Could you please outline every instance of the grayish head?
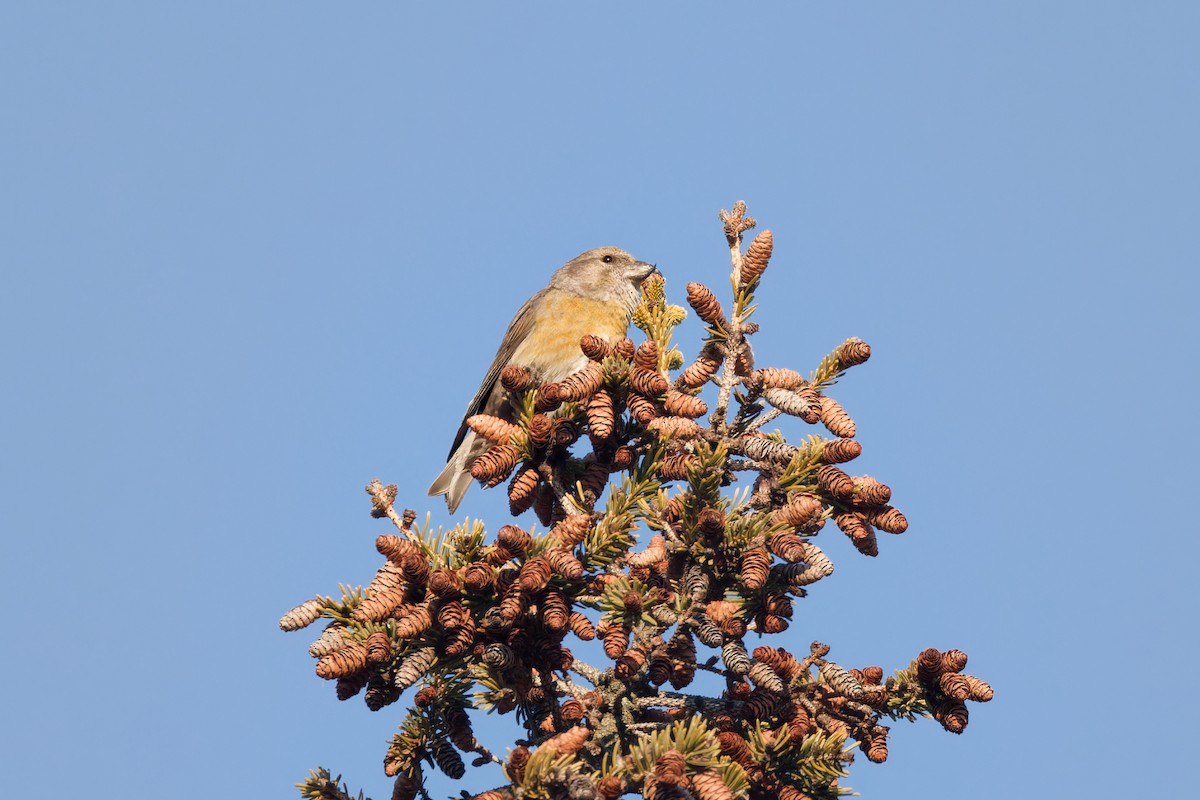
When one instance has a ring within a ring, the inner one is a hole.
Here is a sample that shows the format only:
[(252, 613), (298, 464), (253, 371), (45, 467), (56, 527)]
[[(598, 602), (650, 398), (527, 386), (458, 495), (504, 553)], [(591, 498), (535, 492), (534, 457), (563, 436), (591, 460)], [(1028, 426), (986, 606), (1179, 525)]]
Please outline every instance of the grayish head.
[(603, 247), (584, 252), (559, 269), (551, 278), (549, 286), (588, 298), (619, 302), (631, 310), (638, 302), (640, 283), (657, 269), (654, 265), (638, 261), (626, 251), (613, 247)]

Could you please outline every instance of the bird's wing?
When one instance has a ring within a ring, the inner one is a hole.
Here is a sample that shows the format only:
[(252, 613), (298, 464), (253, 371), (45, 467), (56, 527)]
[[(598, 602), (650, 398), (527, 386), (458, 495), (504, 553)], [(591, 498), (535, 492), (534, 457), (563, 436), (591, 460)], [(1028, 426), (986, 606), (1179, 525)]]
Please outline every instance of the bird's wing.
[(550, 288), (546, 288), (533, 295), (519, 310), (512, 321), (492, 364), (482, 382), (477, 393), (468, 406), (459, 430), (448, 455), (448, 459), (452, 457), (465, 437), (469, 429), (466, 423), (466, 419), (483, 411), (497, 383), (500, 374), (509, 361), (519, 345), (527, 336), (532, 329), (536, 315), (535, 308)]

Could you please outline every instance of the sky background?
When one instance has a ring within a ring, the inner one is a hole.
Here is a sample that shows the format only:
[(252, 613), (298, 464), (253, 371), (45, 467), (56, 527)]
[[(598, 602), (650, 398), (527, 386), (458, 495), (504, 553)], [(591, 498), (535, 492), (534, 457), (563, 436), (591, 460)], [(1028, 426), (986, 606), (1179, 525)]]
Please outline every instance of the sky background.
[[(871, 342), (874, 356), (832, 392), (855, 417), (866, 453), (852, 466), (888, 482), (912, 526), (867, 560), (834, 531), (820, 538), (838, 570), (798, 603), (792, 629), (772, 643), (799, 649), (820, 638), (843, 664), (903, 668), (923, 647), (961, 648), (997, 693), (958, 738), (931, 721), (895, 724), (887, 764), (856, 763), (847, 783), (869, 798), (1185, 796), (1194, 785), (1189, 726), (1196, 713), (1196, 486), (1200, 203), (1200, 5), (1181, 2), (484, 4), (44, 2), (0, 6), (0, 352), (4, 381), (0, 436), (0, 569), (8, 610), (0, 749), (8, 794), (24, 797), (291, 797), (309, 769), (324, 764), (378, 800), (391, 794), (380, 763), (403, 707), (372, 713), (313, 675), (307, 633), (281, 634), (278, 616), (309, 596), (368, 581), (379, 563), (364, 484), (375, 476), (401, 486), (398, 503), (450, 524), (441, 502), (423, 496), (512, 314), (555, 268), (584, 249), (613, 243), (661, 267), (673, 302), (696, 280), (727, 296), (728, 257), (716, 212), (742, 198), (777, 243), (760, 295), (758, 364), (807, 370), (847, 336)], [(473, 487), (459, 513), (505, 522), (505, 498)], [(508, 717), (475, 722), (500, 754), (517, 731)], [(438, 796), (496, 785), (495, 772), (431, 784)], [(677, 340), (688, 355), (697, 349), (700, 326), (690, 317)]]

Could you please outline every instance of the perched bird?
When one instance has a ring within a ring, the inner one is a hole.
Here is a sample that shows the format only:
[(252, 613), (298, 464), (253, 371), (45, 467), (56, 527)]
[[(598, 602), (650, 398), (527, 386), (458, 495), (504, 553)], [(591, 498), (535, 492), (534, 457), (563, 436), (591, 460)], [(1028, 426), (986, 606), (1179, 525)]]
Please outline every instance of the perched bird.
[(465, 420), (475, 414), (486, 413), (511, 421), (514, 415), (498, 375), (510, 363), (530, 370), (541, 383), (558, 381), (585, 366), (587, 359), (580, 350), (580, 339), (589, 333), (614, 343), (625, 336), (632, 312), (639, 299), (641, 281), (657, 270), (654, 265), (638, 261), (622, 249), (607, 247), (585, 251), (555, 272), (547, 286), (530, 298), (511, 321), (492, 364), (465, 413), (463, 421), (449, 453), (447, 464), (428, 490), (429, 496), (444, 495), (451, 514), (457, 509), (472, 480), (470, 469), (474, 460), (487, 449), (487, 442), (470, 430)]

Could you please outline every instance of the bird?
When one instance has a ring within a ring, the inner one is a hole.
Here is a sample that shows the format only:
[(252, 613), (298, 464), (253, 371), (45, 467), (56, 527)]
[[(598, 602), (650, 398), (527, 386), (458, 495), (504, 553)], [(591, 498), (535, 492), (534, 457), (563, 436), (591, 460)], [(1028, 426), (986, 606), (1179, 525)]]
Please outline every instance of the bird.
[(427, 491), (430, 496), (444, 495), (450, 514), (456, 511), (472, 481), (471, 464), (489, 445), (469, 429), (466, 420), (476, 414), (488, 414), (512, 421), (515, 415), (499, 377), (506, 366), (515, 365), (529, 370), (541, 383), (556, 382), (583, 368), (588, 360), (580, 348), (580, 338), (590, 333), (613, 344), (625, 337), (633, 310), (639, 301), (641, 281), (658, 271), (656, 265), (638, 260), (617, 247), (602, 247), (581, 253), (554, 272), (547, 286), (528, 299), (512, 319), (492, 363), (464, 415), (445, 466)]

